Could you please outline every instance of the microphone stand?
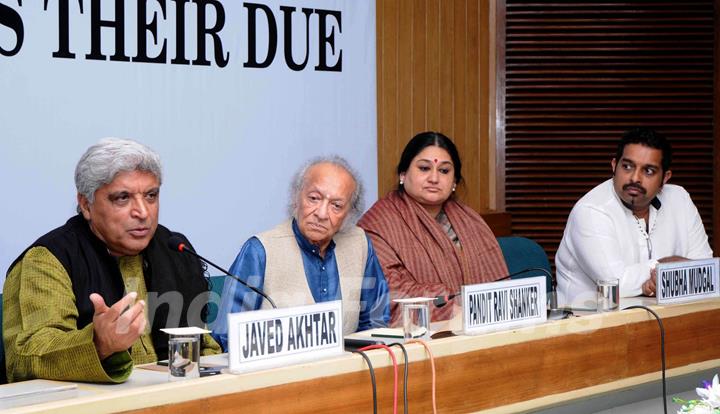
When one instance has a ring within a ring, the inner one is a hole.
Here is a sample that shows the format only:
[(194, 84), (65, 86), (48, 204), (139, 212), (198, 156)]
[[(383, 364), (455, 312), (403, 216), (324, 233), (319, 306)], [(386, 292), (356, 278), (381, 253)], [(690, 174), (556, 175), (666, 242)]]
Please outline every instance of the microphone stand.
[(181, 252), (185, 252), (190, 254), (212, 266), (243, 285), (259, 295), (268, 301), (275, 310), (277, 307), (273, 300), (263, 292), (257, 288), (247, 283), (238, 277), (232, 274), (228, 271), (215, 264), (209, 260), (201, 256), (192, 250), (187, 247), (184, 243), (180, 243), (176, 248)]
[(547, 275), (551, 282), (551, 291), (548, 293), (549, 297), (547, 309), (547, 320), (555, 320), (564, 319), (572, 315), (571, 311), (564, 309), (559, 309), (557, 302), (557, 285), (550, 272), (546, 269), (538, 267), (521, 270), (499, 280), (503, 280), (519, 274), (526, 273), (532, 271), (539, 271)]

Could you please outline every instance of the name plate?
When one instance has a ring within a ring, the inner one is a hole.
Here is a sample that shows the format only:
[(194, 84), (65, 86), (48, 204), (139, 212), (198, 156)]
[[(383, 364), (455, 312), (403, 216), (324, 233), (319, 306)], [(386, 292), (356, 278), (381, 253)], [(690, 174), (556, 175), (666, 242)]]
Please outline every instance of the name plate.
[(719, 283), (720, 271), (720, 258), (711, 258), (679, 262), (661, 263), (656, 266), (656, 292), (658, 304), (668, 304), (693, 301), (720, 297)]
[(544, 276), (462, 286), (463, 310), (463, 334), (471, 335), (520, 327), (545, 322), (547, 318), (546, 279)]
[(310, 305), (288, 308), (235, 313), (228, 315), (228, 337), (229, 371), (238, 373), (288, 365), (342, 354), (344, 350), (342, 310), (342, 302), (338, 300)]

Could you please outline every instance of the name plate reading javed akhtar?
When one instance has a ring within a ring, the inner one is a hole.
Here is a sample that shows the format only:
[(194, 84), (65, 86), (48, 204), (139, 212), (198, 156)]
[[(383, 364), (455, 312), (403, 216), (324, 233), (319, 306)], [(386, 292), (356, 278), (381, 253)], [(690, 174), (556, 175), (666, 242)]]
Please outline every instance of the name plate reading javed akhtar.
[(720, 258), (705, 259), (677, 262), (661, 263), (656, 266), (656, 292), (658, 304), (668, 304), (686, 302), (720, 297), (719, 282)]
[(333, 301), (298, 307), (235, 313), (228, 315), (228, 336), (229, 370), (235, 373), (247, 372), (292, 364), (339, 355), (344, 352), (342, 309), (342, 301)]
[(470, 335), (510, 329), (545, 322), (547, 318), (546, 280), (544, 276), (462, 286), (463, 334)]

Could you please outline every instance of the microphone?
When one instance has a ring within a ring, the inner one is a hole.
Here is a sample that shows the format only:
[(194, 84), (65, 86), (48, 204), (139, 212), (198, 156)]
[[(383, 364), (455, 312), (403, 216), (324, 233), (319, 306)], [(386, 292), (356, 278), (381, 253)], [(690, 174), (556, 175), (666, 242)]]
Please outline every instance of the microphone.
[[(521, 270), (510, 274), (501, 278), (495, 280), (492, 282), (507, 280), (514, 276), (525, 273), (533, 271), (538, 271), (542, 272), (546, 275), (552, 280), (553, 279), (549, 271), (543, 268), (535, 267)], [(433, 304), (437, 307), (441, 307), (445, 305), (452, 299), (462, 294), (459, 292), (454, 294), (437, 296), (433, 301)], [(556, 299), (551, 299), (551, 306), (553, 310), (557, 307), (556, 303)], [(555, 290), (556, 288), (553, 280), (552, 287), (552, 297), (555, 298)]]
[(454, 294), (437, 296), (433, 301), (434, 305), (439, 308), (444, 306), (445, 305), (451, 300), (456, 297), (460, 295), (460, 293), (456, 293)]
[(176, 234), (172, 234), (168, 240), (168, 247), (173, 251), (178, 251), (182, 253), (187, 253), (197, 258), (219, 270), (225, 274), (253, 291), (265, 299), (276, 309), (277, 307), (272, 299), (260, 290), (250, 285), (243, 280), (198, 254), (190, 248), (184, 243), (183, 238)]
[(565, 319), (572, 315), (572, 312), (566, 309), (562, 309), (558, 308), (557, 299), (557, 283), (550, 273), (550, 272), (543, 268), (529, 268), (514, 273), (509, 276), (513, 276), (531, 271), (538, 271), (542, 272), (550, 278), (551, 282), (551, 289), (549, 293), (548, 292), (549, 298), (547, 309), (547, 319), (554, 320)]

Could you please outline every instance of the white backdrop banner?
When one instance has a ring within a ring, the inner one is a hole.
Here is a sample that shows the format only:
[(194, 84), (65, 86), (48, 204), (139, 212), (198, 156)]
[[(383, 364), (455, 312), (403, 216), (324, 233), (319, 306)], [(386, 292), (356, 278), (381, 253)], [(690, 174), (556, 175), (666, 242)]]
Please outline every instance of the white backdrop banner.
[(228, 268), (246, 238), (287, 218), (288, 189), (292, 174), (311, 156), (341, 154), (359, 171), (368, 191), (367, 200), (377, 199), (375, 48), (375, 0), (268, 0), (249, 2), (230, 0), (0, 0), (0, 171), (3, 193), (0, 209), (0, 266), (2, 278), (15, 257), (39, 236), (64, 223), (75, 211), (74, 165), (86, 148), (105, 136), (133, 138), (154, 148), (161, 156), (164, 168), (160, 223), (186, 234), (199, 252)]

